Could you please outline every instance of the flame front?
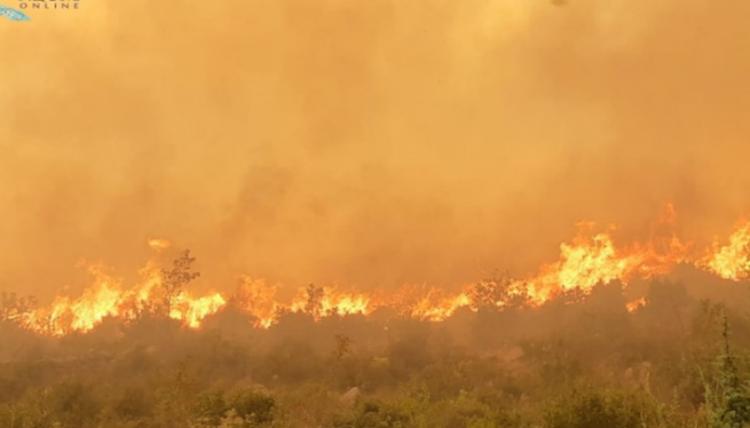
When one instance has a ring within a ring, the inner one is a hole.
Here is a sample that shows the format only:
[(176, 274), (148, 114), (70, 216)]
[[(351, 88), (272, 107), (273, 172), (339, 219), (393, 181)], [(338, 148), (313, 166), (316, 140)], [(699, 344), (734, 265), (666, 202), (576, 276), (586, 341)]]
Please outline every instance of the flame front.
[[(100, 268), (96, 266), (89, 267), (89, 271), (94, 278), (94, 284), (85, 290), (79, 298), (57, 297), (49, 307), (39, 309), (26, 313), (20, 320), (21, 325), (33, 331), (44, 334), (59, 336), (77, 332), (88, 332), (108, 318), (115, 318), (125, 321), (131, 321), (148, 312), (158, 312), (164, 301), (164, 296), (161, 290), (162, 278), (159, 270), (150, 264), (141, 270), (142, 281), (132, 288), (124, 290), (119, 280), (108, 275)], [(187, 327), (197, 328), (205, 317), (216, 312), (226, 304), (224, 297), (218, 293), (193, 299), (187, 292), (181, 292), (172, 298), (166, 311), (170, 318), (180, 321)]]
[(722, 278), (736, 281), (747, 279), (750, 273), (750, 223), (743, 222), (732, 234), (729, 238), (729, 243), (723, 247), (715, 243), (713, 249), (705, 260), (705, 266), (709, 270)]
[[(37, 333), (55, 336), (88, 332), (109, 318), (130, 322), (148, 313), (161, 313), (189, 328), (199, 328), (205, 318), (231, 307), (249, 315), (255, 328), (270, 328), (286, 313), (307, 314), (317, 321), (327, 317), (368, 316), (380, 308), (389, 308), (403, 316), (425, 321), (440, 322), (450, 317), (462, 307), (474, 311), (482, 307), (498, 309), (519, 303), (531, 307), (541, 305), (558, 296), (573, 293), (584, 296), (598, 285), (618, 281), (625, 285), (635, 278), (649, 278), (669, 274), (678, 263), (690, 264), (725, 279), (737, 281), (750, 278), (750, 223), (742, 223), (730, 236), (726, 245), (714, 244), (699, 257), (691, 256), (691, 245), (684, 243), (672, 234), (654, 237), (648, 242), (617, 248), (609, 232), (595, 232), (590, 224), (582, 224), (575, 239), (560, 245), (559, 261), (543, 264), (536, 274), (516, 279), (491, 280), (464, 286), (452, 292), (424, 286), (406, 286), (388, 293), (368, 293), (348, 291), (333, 286), (323, 287), (311, 285), (299, 289), (296, 295), (287, 301), (279, 297), (280, 286), (268, 284), (262, 280), (242, 276), (240, 285), (233, 294), (212, 293), (197, 297), (183, 289), (172, 295), (165, 292), (163, 273), (152, 261), (141, 270), (141, 281), (128, 289), (98, 265), (88, 268), (95, 282), (77, 298), (56, 297), (49, 306), (21, 311), (6, 311), (14, 315), (6, 319)], [(632, 313), (647, 304), (642, 296), (628, 303), (625, 308)], [(166, 250), (170, 244), (165, 240), (150, 240), (148, 245), (158, 251)], [(671, 210), (666, 217), (671, 222), (675, 216)]]
[(558, 294), (576, 289), (586, 294), (596, 285), (601, 283), (605, 284), (617, 279), (625, 279), (638, 265), (640, 261), (636, 255), (626, 256), (619, 256), (609, 236), (604, 233), (599, 233), (589, 239), (583, 236), (578, 236), (572, 244), (561, 243), (561, 258), (559, 262), (543, 267), (539, 276), (528, 281), (529, 293), (535, 303), (541, 303)]

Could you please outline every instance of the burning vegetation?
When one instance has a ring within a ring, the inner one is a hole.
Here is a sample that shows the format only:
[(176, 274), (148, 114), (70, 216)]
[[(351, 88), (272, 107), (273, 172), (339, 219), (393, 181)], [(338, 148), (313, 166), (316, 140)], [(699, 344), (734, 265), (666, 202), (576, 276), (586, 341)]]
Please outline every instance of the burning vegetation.
[[(28, 5), (30, 21), (0, 21), (0, 112), (0, 428), (750, 428), (750, 221), (730, 222), (749, 212), (750, 1), (513, 0), (404, 1), (300, 0), (185, 2), (134, 0), (7, 0), (8, 7)], [(675, 204), (689, 214), (678, 222)]]
[[(400, 317), (437, 322), (444, 321), (462, 307), (475, 312), (483, 307), (501, 309), (508, 306), (536, 307), (560, 297), (578, 296), (582, 298), (591, 293), (594, 287), (615, 282), (626, 286), (633, 281), (667, 277), (679, 266), (690, 266), (727, 280), (740, 281), (750, 275), (750, 225), (742, 222), (724, 244), (716, 242), (707, 250), (702, 251), (672, 235), (653, 237), (649, 242), (617, 247), (609, 231), (596, 231), (593, 224), (581, 223), (578, 234), (569, 242), (560, 244), (560, 260), (542, 265), (535, 274), (519, 278), (503, 275), (464, 286), (453, 292), (422, 285), (407, 285), (395, 290), (371, 292), (347, 290), (340, 287), (307, 285), (286, 301), (280, 297), (280, 286), (246, 276), (240, 277), (240, 284), (233, 293), (216, 292), (199, 296), (192, 294), (187, 286), (201, 274), (193, 271), (194, 258), (188, 250), (179, 254), (169, 268), (161, 268), (151, 261), (140, 272), (141, 281), (129, 288), (99, 266), (88, 266), (95, 283), (76, 298), (58, 296), (48, 305), (38, 306), (33, 298), (7, 295), (1, 316), (4, 321), (11, 321), (23, 328), (42, 335), (59, 336), (90, 331), (110, 317), (128, 323), (143, 316), (162, 316), (179, 321), (185, 328), (199, 328), (204, 319), (228, 308), (246, 314), (254, 328), (270, 328), (286, 313), (308, 314), (315, 320), (353, 315), (369, 316), (375, 312), (388, 310)], [(627, 303), (627, 310), (634, 311), (648, 303), (642, 295)], [(172, 245), (164, 239), (151, 239), (148, 246), (160, 251)]]
[(614, 243), (615, 231), (581, 223), (577, 237), (560, 245), (560, 258), (519, 279), (503, 272), (452, 291), (412, 284), (388, 291), (367, 292), (310, 284), (290, 293), (281, 286), (243, 275), (234, 292), (195, 293), (196, 259), (189, 251), (177, 252), (167, 240), (150, 240), (149, 247), (172, 260), (164, 265), (155, 257), (140, 272), (140, 281), (129, 287), (101, 266), (87, 267), (95, 283), (77, 297), (58, 296), (50, 304), (40, 304), (33, 298), (4, 293), (0, 302), (0, 426), (12, 428), (41, 427), (329, 427), (338, 428), (403, 427), (543, 427), (552, 428), (625, 427), (741, 427), (750, 420), (750, 394), (746, 385), (750, 372), (745, 348), (750, 345), (750, 322), (747, 318), (748, 225), (742, 222), (726, 240), (701, 249), (670, 232), (625, 246)]

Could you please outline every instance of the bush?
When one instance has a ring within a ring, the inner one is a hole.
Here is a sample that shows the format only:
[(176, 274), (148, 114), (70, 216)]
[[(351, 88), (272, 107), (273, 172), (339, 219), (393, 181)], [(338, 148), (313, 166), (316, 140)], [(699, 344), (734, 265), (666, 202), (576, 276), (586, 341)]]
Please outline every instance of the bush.
[(352, 417), (339, 420), (334, 423), (334, 428), (403, 428), (411, 426), (411, 417), (407, 412), (395, 405), (373, 402), (365, 402)]
[(119, 398), (114, 402), (114, 412), (121, 420), (140, 420), (150, 415), (152, 411), (152, 405), (145, 391), (141, 389), (131, 387), (124, 390)]
[(544, 417), (544, 426), (550, 428), (640, 428), (646, 426), (651, 427), (660, 425), (658, 407), (649, 399), (631, 392), (585, 390), (587, 391), (576, 391), (555, 403), (546, 410)]
[(99, 412), (99, 406), (90, 389), (80, 383), (75, 382), (71, 383), (63, 383), (54, 388), (49, 398), (50, 413), (53, 415), (53, 419), (63, 427), (77, 428), (81, 428), (94, 425), (95, 420)]
[(222, 392), (206, 392), (199, 395), (195, 405), (194, 412), (197, 420), (202, 424), (210, 426), (218, 426), (220, 423), (222, 418), (229, 409), (226, 403)]
[(194, 406), (194, 422), (200, 426), (222, 426), (253, 427), (273, 422), (273, 412), (275, 405), (274, 399), (270, 396), (254, 390), (243, 390), (231, 396), (227, 399), (223, 392), (207, 392), (199, 395)]
[(244, 390), (234, 395), (229, 401), (229, 407), (234, 410), (239, 417), (257, 424), (268, 423), (273, 421), (273, 412), (275, 405), (275, 400), (270, 396), (264, 393), (253, 390)]

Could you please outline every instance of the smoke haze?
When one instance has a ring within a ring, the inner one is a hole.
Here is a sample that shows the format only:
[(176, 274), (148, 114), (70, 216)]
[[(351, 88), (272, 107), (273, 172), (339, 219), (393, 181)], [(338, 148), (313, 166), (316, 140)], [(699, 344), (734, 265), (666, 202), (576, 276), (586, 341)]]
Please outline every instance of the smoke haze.
[(397, 286), (405, 282), (450, 285), (470, 281), (497, 267), (522, 273), (556, 257), (559, 243), (571, 235), (578, 220), (618, 225), (624, 238), (647, 235), (665, 201), (678, 207), (678, 233), (699, 241), (725, 235), (748, 208), (750, 105), (750, 3), (743, 1), (615, 1), (571, 0), (561, 6), (545, 1), (482, 0), (398, 2), (394, 1), (228, 0), (213, 3), (82, 0), (79, 11), (38, 11), (29, 22), (0, 24), (0, 150), (0, 288), (44, 296), (82, 284), (79, 260), (104, 261), (126, 276), (149, 258), (148, 238), (166, 238), (198, 255), (202, 287), (230, 287), (239, 273), (291, 284), (336, 282), (366, 288)]

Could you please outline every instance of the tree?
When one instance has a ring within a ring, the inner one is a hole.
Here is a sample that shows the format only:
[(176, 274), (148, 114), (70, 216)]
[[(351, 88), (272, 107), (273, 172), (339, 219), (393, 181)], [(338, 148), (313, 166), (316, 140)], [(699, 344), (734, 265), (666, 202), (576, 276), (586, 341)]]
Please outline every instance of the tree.
[(345, 335), (341, 335), (337, 334), (335, 338), (336, 343), (335, 356), (338, 361), (342, 359), (351, 353), (352, 339)]
[(323, 287), (319, 287), (313, 284), (309, 284), (306, 289), (306, 301), (304, 309), (306, 313), (312, 315), (315, 319), (319, 318), (321, 314), (322, 304), (323, 299), (325, 295), (325, 291)]
[(168, 313), (176, 297), (183, 291), (184, 287), (192, 281), (200, 276), (200, 272), (192, 272), (192, 266), (196, 259), (190, 255), (190, 250), (185, 250), (179, 257), (174, 260), (171, 269), (162, 269), (162, 287), (164, 294), (164, 301), (163, 299), (164, 310)]
[(729, 324), (725, 313), (722, 318), (722, 351), (717, 360), (718, 372), (718, 378), (714, 388), (706, 388), (706, 400), (709, 407), (709, 414), (711, 425), (716, 428), (741, 428), (750, 425), (750, 396), (746, 384), (741, 381), (735, 359), (730, 346), (729, 337)]

